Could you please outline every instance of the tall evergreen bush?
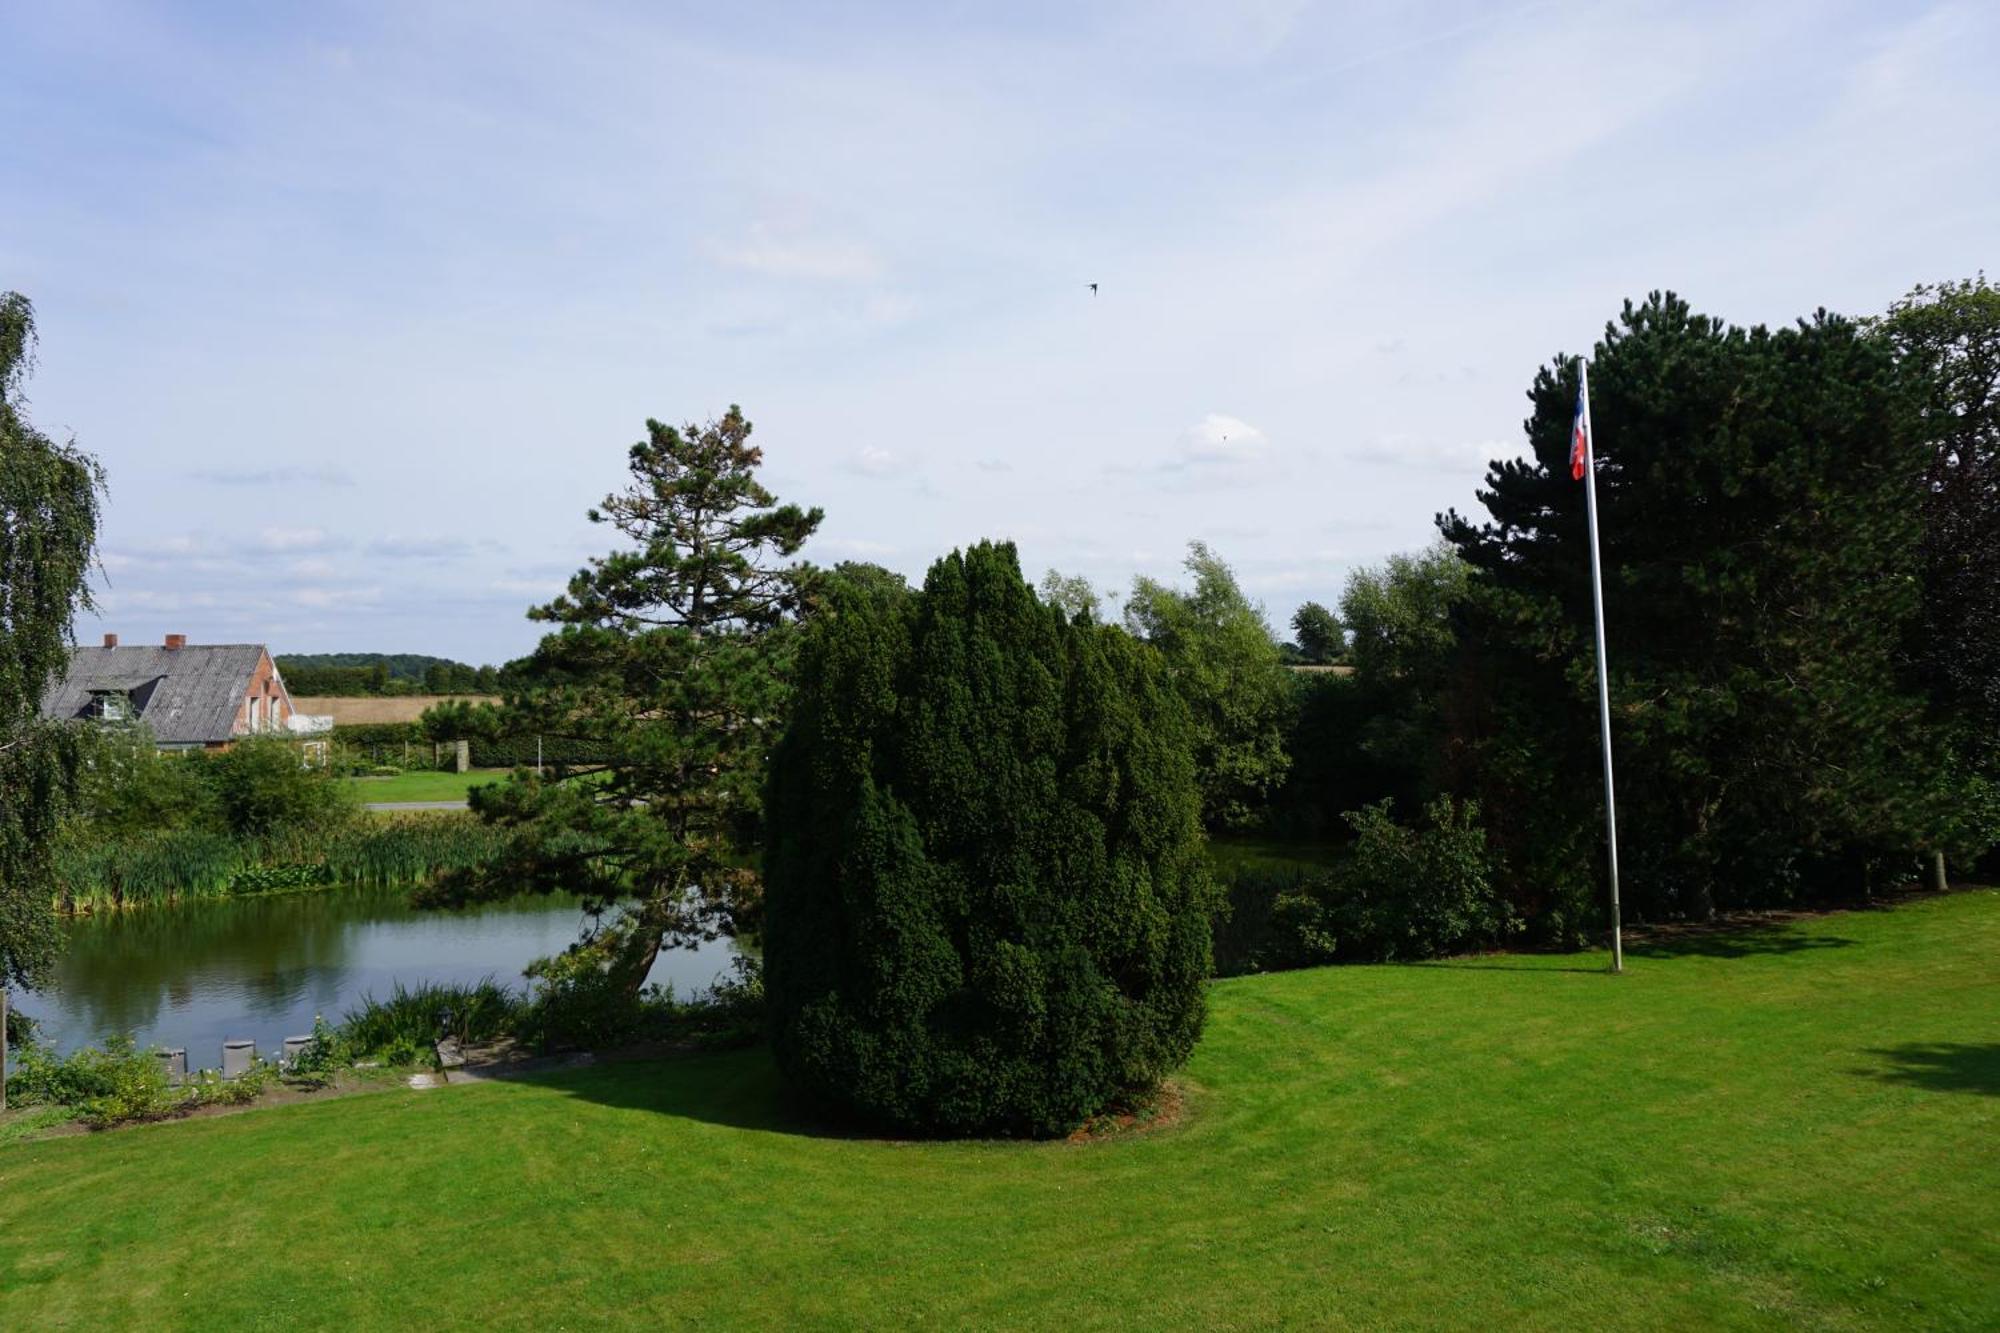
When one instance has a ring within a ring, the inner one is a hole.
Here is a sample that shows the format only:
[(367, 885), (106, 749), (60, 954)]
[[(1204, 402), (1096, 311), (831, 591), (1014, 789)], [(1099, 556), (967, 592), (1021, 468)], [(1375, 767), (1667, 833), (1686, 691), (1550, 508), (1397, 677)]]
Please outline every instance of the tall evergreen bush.
[(801, 652), (795, 713), (770, 772), (765, 955), (775, 1050), (785, 1075), (818, 1100), (867, 1121), (913, 1132), (1055, 1134), (1070, 1130), (1129, 1091), (1149, 1087), (1187, 1057), (1202, 1027), (1211, 891), (1201, 839), (1190, 721), (1155, 652), (1115, 628), (1071, 623), (1023, 582), (1012, 545), (982, 544), (937, 562), (917, 596), (899, 602), (834, 587)]

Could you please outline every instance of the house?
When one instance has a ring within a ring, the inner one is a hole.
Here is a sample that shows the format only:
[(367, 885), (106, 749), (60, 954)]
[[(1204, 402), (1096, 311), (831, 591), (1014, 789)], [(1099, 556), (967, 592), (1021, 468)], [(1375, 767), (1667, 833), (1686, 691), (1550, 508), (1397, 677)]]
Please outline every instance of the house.
[(106, 634), (101, 647), (72, 647), (67, 670), (44, 698), (41, 711), (46, 718), (142, 722), (162, 750), (223, 749), (244, 736), (269, 733), (310, 734), (327, 730), (330, 720), (299, 715), (268, 651), (259, 644), (191, 645), (182, 634), (168, 634), (160, 646), (120, 646), (116, 634)]

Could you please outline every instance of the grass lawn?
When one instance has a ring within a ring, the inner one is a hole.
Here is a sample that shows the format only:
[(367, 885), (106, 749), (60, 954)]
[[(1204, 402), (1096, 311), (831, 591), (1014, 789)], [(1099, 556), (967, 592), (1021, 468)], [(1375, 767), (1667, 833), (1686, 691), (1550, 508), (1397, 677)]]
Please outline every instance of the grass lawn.
[(1329, 969), (1218, 982), (1209, 1032), (1188, 1070), (1189, 1114), (1179, 1127), (1080, 1144), (898, 1143), (823, 1135), (788, 1112), (762, 1051), (574, 1071), (529, 1082), (382, 1094), (0, 1149), (0, 1327), (571, 1327), (660, 1324), (1089, 1327), (1994, 1327), (2000, 1303), (2000, 892), (1984, 891), (1632, 952), (1626, 977), (1603, 976), (1601, 956), (1493, 957), (1434, 965)]
[(478, 769), (462, 773), (438, 771), (411, 771), (384, 778), (369, 777), (342, 779), (342, 785), (353, 793), (356, 799), (365, 802), (399, 802), (463, 800), (471, 785), (501, 781), (511, 770), (501, 769)]

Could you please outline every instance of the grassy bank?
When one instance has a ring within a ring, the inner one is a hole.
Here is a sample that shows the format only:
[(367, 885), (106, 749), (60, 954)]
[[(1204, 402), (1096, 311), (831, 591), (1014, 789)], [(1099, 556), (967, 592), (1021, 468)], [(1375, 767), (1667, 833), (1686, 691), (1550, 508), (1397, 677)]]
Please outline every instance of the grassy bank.
[(366, 777), (342, 779), (342, 785), (359, 802), (397, 802), (463, 800), (472, 786), (504, 780), (510, 770), (487, 770), (462, 772), (410, 771), (387, 777)]
[(1211, 1028), (1188, 1071), (1189, 1113), (1179, 1126), (1086, 1144), (890, 1143), (827, 1134), (786, 1107), (763, 1051), (586, 1069), (526, 1082), (398, 1093), (10, 1147), (0, 1153), (0, 1326), (391, 1327), (409, 1320), (506, 1328), (662, 1324), (1225, 1326), (1990, 1327), (2000, 1303), (2000, 894), (1989, 891), (1632, 951), (1628, 976), (1604, 976), (1601, 956), (1493, 957), (1422, 966), (1331, 968), (1216, 983)]

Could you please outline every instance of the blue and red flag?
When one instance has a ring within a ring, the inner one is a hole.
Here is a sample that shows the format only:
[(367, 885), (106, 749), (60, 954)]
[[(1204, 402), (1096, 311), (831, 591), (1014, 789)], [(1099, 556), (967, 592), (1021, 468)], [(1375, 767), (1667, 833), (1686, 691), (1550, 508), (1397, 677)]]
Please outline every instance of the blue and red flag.
[(1572, 432), (1572, 445), (1570, 457), (1573, 480), (1583, 481), (1591, 454), (1588, 427), (1587, 407), (1584, 387), (1580, 385), (1574, 414)]

